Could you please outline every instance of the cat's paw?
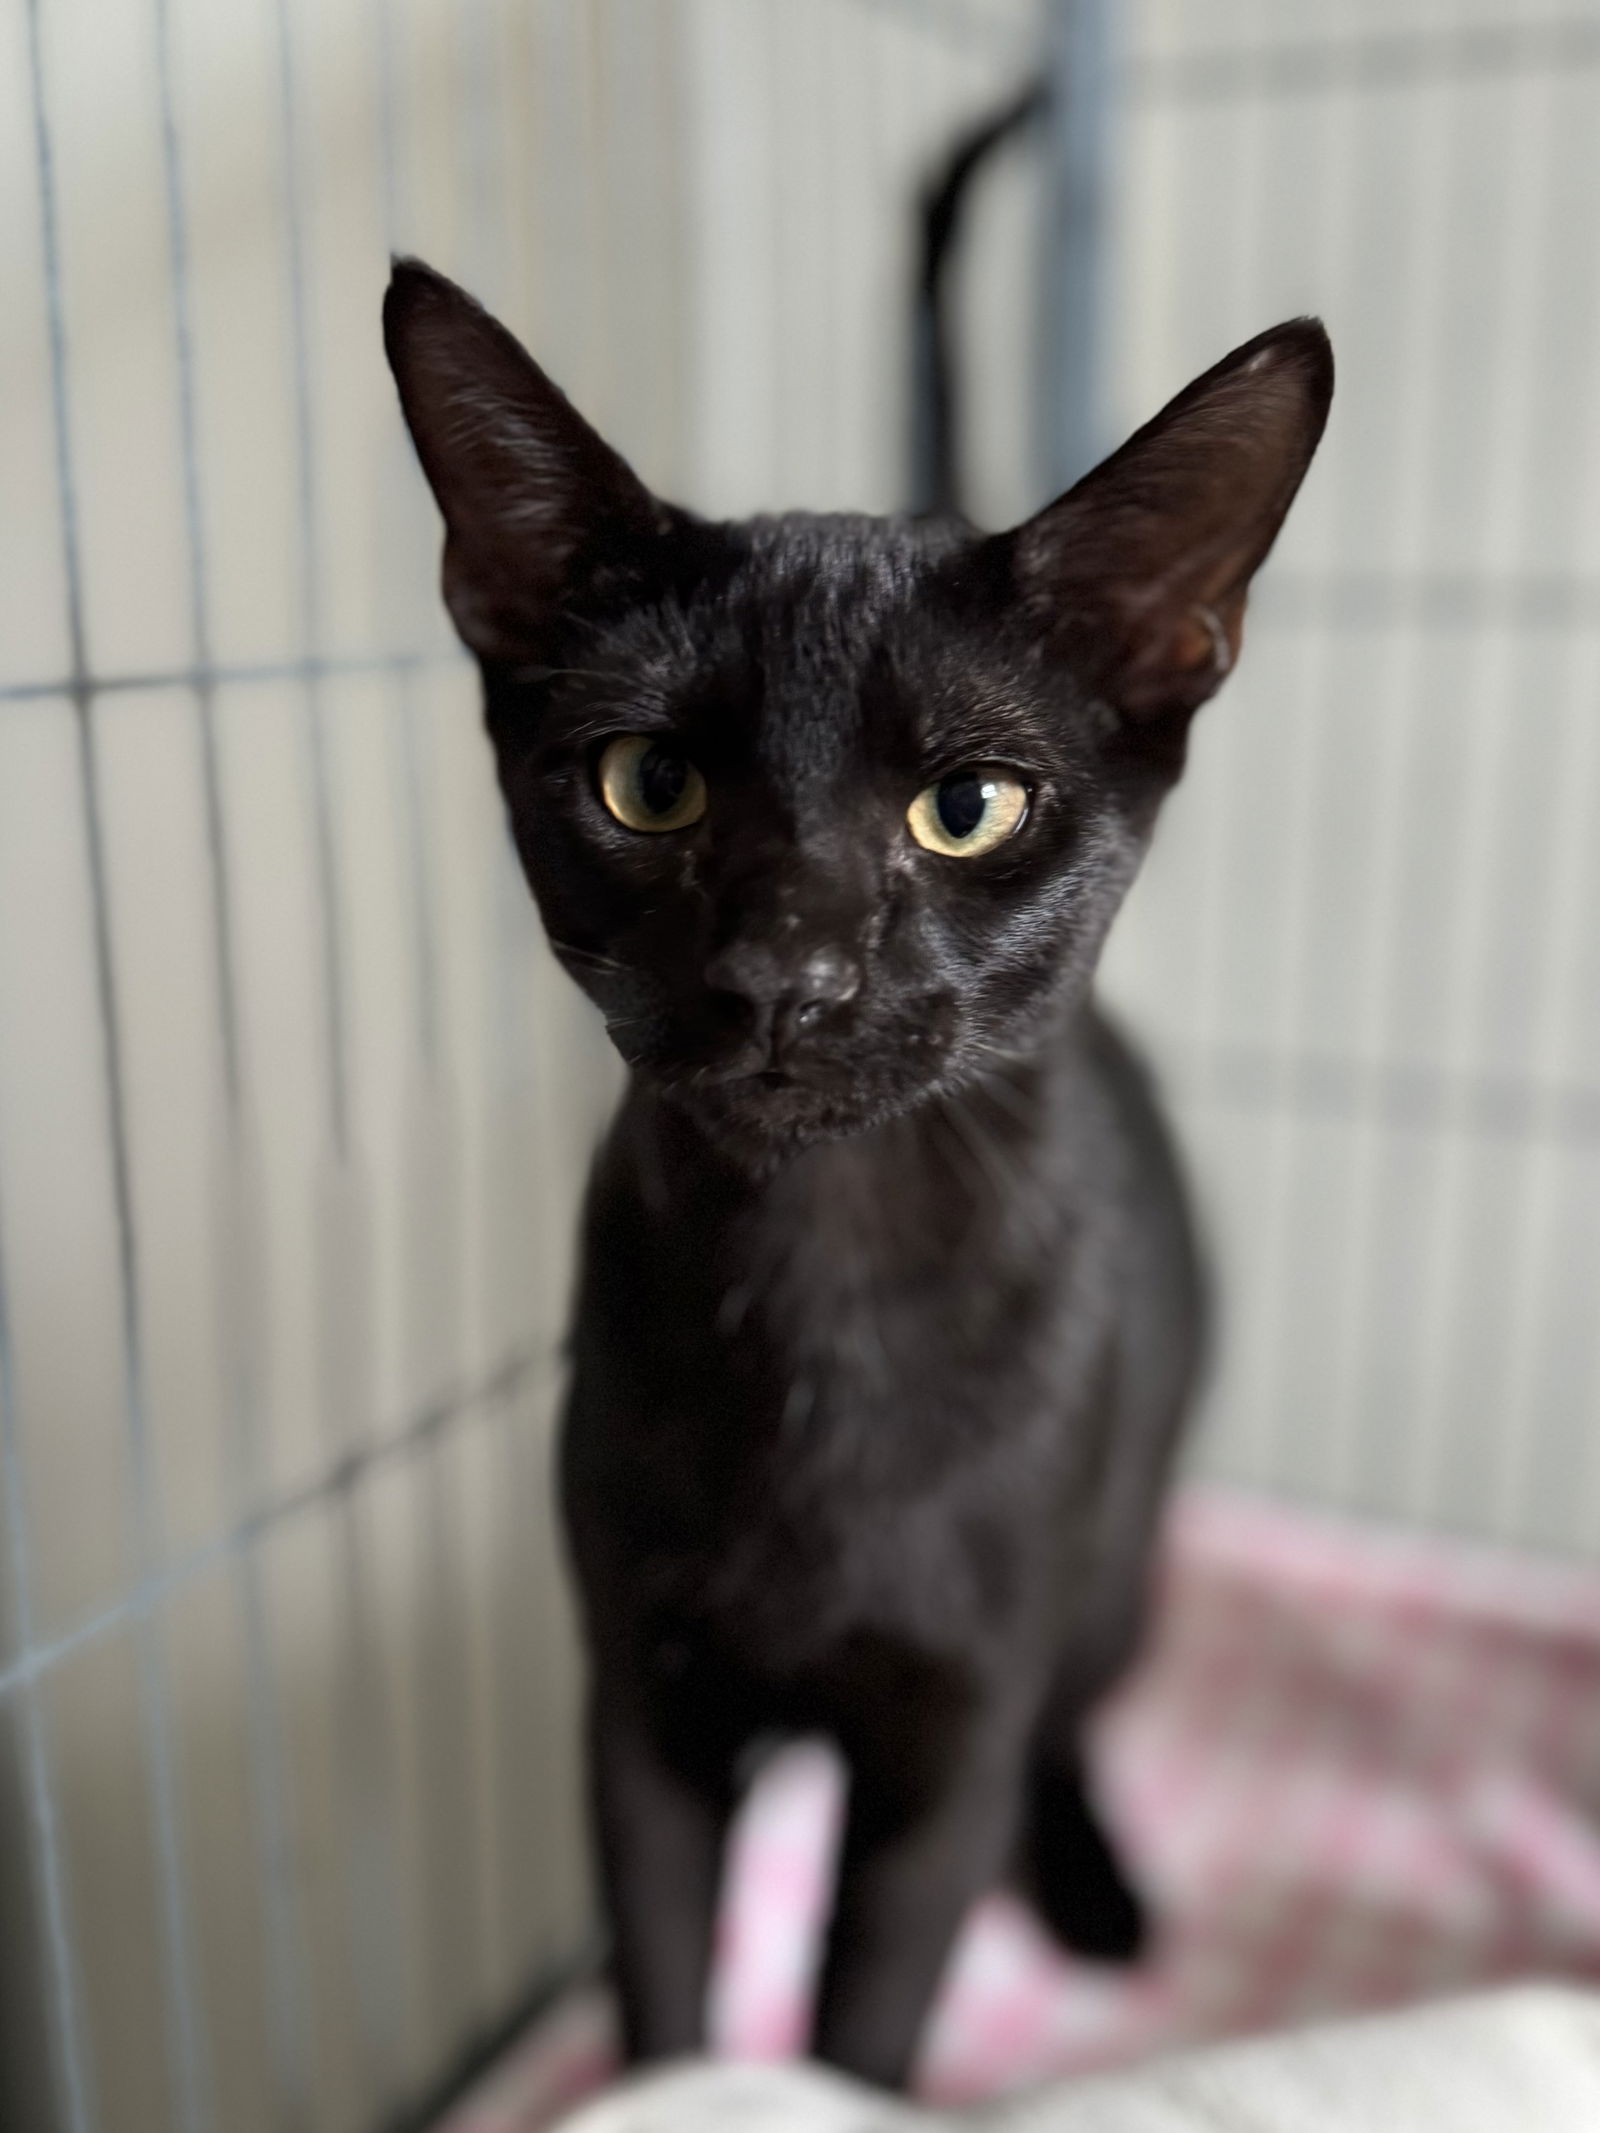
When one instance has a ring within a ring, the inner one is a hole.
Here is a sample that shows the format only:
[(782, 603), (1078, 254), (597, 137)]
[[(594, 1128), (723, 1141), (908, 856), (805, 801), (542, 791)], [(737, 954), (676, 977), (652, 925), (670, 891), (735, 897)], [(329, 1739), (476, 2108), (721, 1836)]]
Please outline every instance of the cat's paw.
[(1146, 1951), (1151, 1931), (1146, 1905), (1127, 1875), (1072, 1766), (1045, 1763), (1036, 1768), (1023, 1861), (1023, 1889), (1056, 1939), (1072, 1954), (1100, 1962), (1133, 1963)]
[(1069, 1952), (1092, 1961), (1132, 1965), (1146, 1952), (1151, 1936), (1150, 1917), (1143, 1899), (1122, 1876), (1114, 1861), (1107, 1860), (1110, 1870), (1103, 1878), (1087, 1877), (1069, 1891), (1057, 1890), (1047, 1909), (1039, 1894), (1035, 1898), (1053, 1934)]

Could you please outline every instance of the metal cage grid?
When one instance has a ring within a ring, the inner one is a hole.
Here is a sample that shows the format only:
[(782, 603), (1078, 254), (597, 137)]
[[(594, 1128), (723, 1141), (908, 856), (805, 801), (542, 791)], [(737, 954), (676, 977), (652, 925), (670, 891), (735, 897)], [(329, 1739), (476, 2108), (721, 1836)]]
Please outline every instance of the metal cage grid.
[[(688, 364), (742, 270), (698, 253), (687, 217), (716, 187), (689, 118), (720, 39), (750, 34), (717, 0), (385, 0), (322, 11), (297, 0), (148, 0), (93, 18), (79, 0), (27, 0), (7, 30), (0, 136), (20, 213), (7, 243), (25, 290), (6, 362), (33, 421), (0, 426), (0, 453), (33, 519), (0, 532), (15, 559), (0, 692), (0, 1823), (0, 2114), (29, 2133), (227, 2133), (417, 2122), (452, 2065), (582, 1956), (588, 1921), (575, 1795), (575, 1676), (543, 1471), (574, 1198), (613, 1077), (538, 944), (480, 759), (471, 676), (436, 612), (433, 527), (377, 362), (376, 299), (387, 249), (423, 250), (501, 308), (662, 488), (701, 497), (718, 485), (697, 446)], [(893, 141), (844, 141), (878, 214), (899, 218), (920, 160), (1033, 51), (1029, 0), (832, 0), (807, 20), (765, 0), (754, 33), (774, 100), (783, 37), (865, 55), (895, 98)], [(842, 485), (883, 488), (896, 446), (884, 439), (876, 474), (835, 450)]]
[[(260, 1088), (243, 1013), (223, 701), (282, 685), (265, 714), (296, 718), (312, 826), (307, 848), (319, 970), (324, 1219), (336, 1233), (319, 1270), (334, 1318), (370, 1310), (359, 1265), (342, 1280), (337, 1258), (364, 1250), (352, 1018), (350, 883), (337, 849), (351, 829), (335, 758), (339, 687), (366, 677), (380, 685), (406, 819), (404, 900), (417, 1085), (443, 1109), (447, 1043), (440, 956), (461, 949), (439, 907), (440, 823), (430, 820), (423, 684), (442, 672), (455, 699), (470, 697), (463, 663), (427, 620), (399, 626), (378, 653), (341, 652), (329, 637), (320, 453), (325, 418), (313, 377), (304, 97), (306, 17), (281, 0), (264, 22), (274, 68), (293, 465), (294, 627), (285, 657), (229, 660), (216, 647), (197, 379), (191, 224), (174, 7), (156, 0), (136, 30), (148, 39), (159, 136), (189, 651), (182, 665), (107, 673), (91, 657), (55, 107), (51, 36), (85, 35), (89, 25), (29, 0), (26, 51), (68, 672), (0, 685), (0, 718), (33, 706), (70, 717), (87, 895), (114, 1251), (122, 1463), (131, 1531), (130, 1574), (113, 1599), (56, 1629), (41, 1623), (12, 1271), (28, 1246), (13, 1228), (0, 1258), (0, 1458), (7, 1567), (0, 1710), (16, 1727), (33, 1862), (39, 1976), (53, 2071), (49, 2084), (18, 2020), (6, 2054), (14, 2123), (86, 2133), (93, 2127), (370, 2123), (438, 2073), (444, 2056), (576, 1951), (584, 1913), (560, 1763), (519, 1804), (562, 1825), (533, 1832), (543, 1884), (517, 1890), (528, 1916), (502, 1924), (499, 1975), (470, 1976), (415, 2043), (401, 1965), (403, 1861), (384, 1758), (396, 1721), (375, 1618), (381, 1599), (367, 1496), (377, 1477), (399, 1467), (418, 1475), (414, 1540), (438, 1586), (468, 1579), (467, 1534), (441, 1447), (462, 1433), (491, 1431), (497, 1471), (527, 1520), (523, 1547), (550, 1555), (538, 1420), (550, 1392), (559, 1270), (526, 1263), (522, 1323), (477, 1367), (380, 1426), (357, 1343), (322, 1329), (345, 1352), (322, 1359), (323, 1444), (302, 1479), (276, 1488), (263, 1448), (262, 1337), (250, 1290), (260, 1278)], [(218, 1528), (197, 1546), (176, 1546), (165, 1526), (147, 1339), (147, 1278), (107, 810), (106, 699), (157, 700), (179, 691), (191, 720), (204, 824), (202, 878), (222, 1143), (213, 1230), (225, 1366)], [(219, 2035), (197, 1911), (191, 1787), (186, 1795), (173, 1676), (173, 1613), (187, 1598), (225, 1608), (231, 1582), (239, 1618), (237, 1650), (260, 1927), (261, 2038), (240, 2039), (237, 2006)], [(126, 1638), (151, 1831), (159, 2045), (134, 2035), (140, 1979), (85, 1981), (85, 1952), (108, 1921), (93, 1914), (92, 1834), (78, 1825), (76, 1877), (47, 1692), (64, 1671)], [(325, 1518), (337, 1591), (326, 1619), (338, 1681), (332, 1743), (343, 1786), (342, 1899), (313, 1921), (284, 1702), (282, 1603), (265, 1561), (280, 1536)], [(541, 1060), (528, 1014), (530, 934), (497, 841), (486, 958), (512, 998), (496, 1073), (507, 1088), (544, 1076), (579, 1154), (596, 1113), (583, 1031), (564, 1031), (553, 999)], [(460, 1618), (458, 1644), (432, 1672), (435, 1696), (452, 1667), (493, 1670), (497, 1700), (552, 1736), (571, 1734), (560, 1609), (543, 1565), (499, 1604), (518, 1602), (549, 1653), (516, 1667), (503, 1630)], [(463, 21), (478, 270), (489, 276), (513, 206), (483, 166), (492, 97), (487, 40), (517, 27), (485, 6)], [(398, 8), (372, 11), (382, 236), (396, 247), (408, 232), (396, 84)], [(335, 1917), (352, 1996), (343, 2066), (330, 2078), (327, 2008), (310, 1942)], [(557, 1147), (534, 1176), (510, 1160), (515, 1187), (571, 1209), (573, 1162)], [(413, 555), (391, 537), (385, 557), (422, 619), (431, 613)], [(24, 1950), (7, 1949), (7, 1999), (27, 1997)], [(454, 1959), (462, 1922), (433, 1915)]]

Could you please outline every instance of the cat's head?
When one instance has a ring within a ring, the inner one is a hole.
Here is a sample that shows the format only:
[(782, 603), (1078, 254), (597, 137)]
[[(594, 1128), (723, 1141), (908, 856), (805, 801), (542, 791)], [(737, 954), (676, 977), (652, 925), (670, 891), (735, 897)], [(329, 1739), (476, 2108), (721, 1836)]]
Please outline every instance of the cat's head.
[(1332, 357), (1321, 325), (1299, 319), (1262, 334), (1202, 377), (1065, 496), (1012, 532), (985, 536), (964, 523), (799, 515), (714, 525), (653, 497), (499, 324), (445, 278), (411, 262), (397, 264), (385, 311), (386, 342), (412, 436), (446, 522), (444, 597), (484, 673), (488, 720), (518, 848), (558, 957), (600, 1008), (627, 1062), (731, 1142), (783, 1143), (864, 1128), (986, 1069), (1081, 994), (1184, 754), (1188, 721), (1236, 661), (1249, 579), (1267, 554), (1321, 435), (1332, 389)]

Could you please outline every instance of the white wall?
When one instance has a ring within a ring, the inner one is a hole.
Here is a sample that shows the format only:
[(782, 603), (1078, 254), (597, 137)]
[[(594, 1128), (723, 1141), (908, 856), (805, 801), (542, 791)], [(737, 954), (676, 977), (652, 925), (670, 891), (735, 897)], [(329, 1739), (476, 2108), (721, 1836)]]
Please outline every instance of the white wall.
[(1113, 990), (1156, 1045), (1180, 1101), (1224, 1268), (1225, 1338), (1205, 1455), (1215, 1471), (1317, 1499), (1528, 1544), (1593, 1552), (1600, 1544), (1595, 1296), (1600, 1293), (1600, 375), (1600, 20), (1530, 0), (1180, 6), (1145, 3), (1125, 13), (1111, 334), (1118, 428), (1132, 424), (1225, 349), (1281, 316), (1317, 310), (1333, 333), (1340, 381), (1326, 442), (1259, 592), (1239, 677), (1199, 721), (1192, 767), (1113, 950)]
[[(961, 132), (1005, 102), (1035, 64), (1036, 0), (957, 0), (956, 6), (885, 0), (691, 0), (687, 78), (696, 300), (689, 367), (694, 446), (693, 501), (718, 514), (783, 509), (894, 511), (906, 504), (908, 321), (916, 192)], [(1032, 234), (1024, 159), (1012, 158), (977, 204), (965, 302), (992, 322), (973, 335), (972, 401), (982, 426), (972, 458), (975, 507), (1003, 520), (1030, 493)]]

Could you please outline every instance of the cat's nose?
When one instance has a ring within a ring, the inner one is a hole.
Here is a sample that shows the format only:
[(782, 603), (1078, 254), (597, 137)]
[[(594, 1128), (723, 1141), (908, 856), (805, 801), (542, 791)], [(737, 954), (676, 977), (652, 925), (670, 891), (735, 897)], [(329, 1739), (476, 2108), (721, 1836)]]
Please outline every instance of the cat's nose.
[(844, 949), (831, 943), (802, 950), (786, 950), (757, 939), (740, 939), (720, 949), (707, 964), (704, 977), (713, 990), (743, 998), (764, 1018), (781, 1019), (800, 1029), (816, 1019), (827, 1007), (848, 1003), (860, 989), (862, 974), (859, 963)]

